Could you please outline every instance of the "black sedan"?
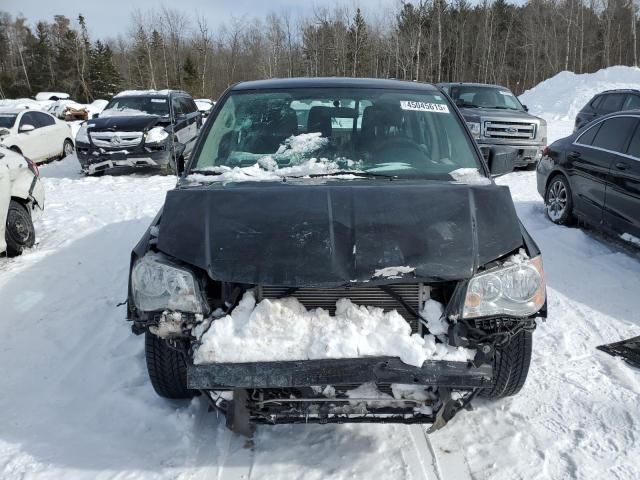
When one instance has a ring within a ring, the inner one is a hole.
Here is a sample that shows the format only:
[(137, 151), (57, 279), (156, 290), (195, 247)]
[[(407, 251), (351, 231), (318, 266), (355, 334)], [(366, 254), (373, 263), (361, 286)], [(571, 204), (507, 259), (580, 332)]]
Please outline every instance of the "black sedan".
[(546, 148), (537, 168), (537, 178), (538, 190), (544, 199), (547, 217), (555, 223), (566, 224), (578, 219), (640, 246), (640, 110), (613, 113), (597, 119), (571, 135), (555, 142)]

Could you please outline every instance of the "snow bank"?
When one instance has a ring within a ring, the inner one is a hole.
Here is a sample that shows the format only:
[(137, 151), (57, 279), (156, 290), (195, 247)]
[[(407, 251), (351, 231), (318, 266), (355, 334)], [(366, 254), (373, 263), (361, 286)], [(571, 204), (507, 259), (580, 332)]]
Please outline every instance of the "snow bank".
[(337, 358), (352, 358), (370, 356), (395, 356), (410, 365), (420, 366), (428, 359), (463, 361), (473, 358), (474, 352), (467, 349), (451, 347), (442, 343), (437, 343), (433, 335), (420, 336), (411, 332), (411, 327), (396, 310), (385, 312), (380, 308), (354, 305), (348, 298), (337, 301), (335, 317), (323, 309), (308, 310), (295, 298), (272, 300), (266, 299), (257, 304), (253, 291), (245, 293), (239, 304), (232, 313), (213, 322), (210, 328), (201, 338), (201, 344), (194, 356), (195, 363), (273, 361)]
[(640, 67), (614, 66), (593, 73), (577, 74), (565, 70), (546, 80), (519, 96), (520, 101), (528, 106), (530, 112), (543, 118), (547, 121), (549, 143), (572, 133), (576, 115), (587, 102), (596, 94), (605, 90), (627, 88), (637, 88), (640, 84)]

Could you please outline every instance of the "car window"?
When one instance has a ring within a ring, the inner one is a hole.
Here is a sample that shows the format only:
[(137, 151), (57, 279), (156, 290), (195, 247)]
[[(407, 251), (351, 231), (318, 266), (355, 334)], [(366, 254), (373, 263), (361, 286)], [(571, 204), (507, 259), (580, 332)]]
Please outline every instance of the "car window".
[(171, 101), (173, 110), (175, 116), (185, 113), (183, 110), (183, 106), (178, 97), (173, 97)]
[(195, 108), (195, 104), (192, 105), (193, 102), (187, 97), (180, 97), (180, 102), (182, 107), (182, 111), (185, 113), (189, 114), (193, 113), (198, 110)]
[(34, 115), (34, 112), (28, 112), (24, 113), (20, 121), (20, 128), (21, 128), (25, 125), (31, 125), (36, 129), (40, 127), (39, 123)]
[(41, 112), (33, 112), (32, 114), (35, 118), (38, 123), (39, 127), (45, 127), (50, 126), (55, 124), (55, 122), (54, 118), (49, 115), (46, 114)]
[(608, 94), (603, 96), (604, 97), (601, 103), (598, 108), (599, 111), (603, 113), (609, 113), (622, 110), (622, 105), (625, 99), (626, 94)]
[(625, 100), (622, 110), (629, 110), (636, 109), (640, 108), (640, 96), (633, 94), (629, 94)]
[(635, 117), (615, 117), (605, 120), (602, 124), (593, 141), (592, 146), (616, 152), (625, 153), (629, 138), (638, 121)]
[(9, 129), (13, 127), (15, 123), (17, 116), (17, 114), (9, 113), (0, 113), (0, 128), (4, 128)]
[(636, 128), (634, 133), (632, 137), (627, 150), (627, 154), (632, 156), (640, 160), (640, 123)]
[(438, 92), (414, 92), (374, 89), (321, 88), (315, 89), (293, 88), (286, 90), (235, 93), (228, 97), (213, 122), (204, 134), (206, 138), (195, 162), (195, 170), (219, 172), (229, 168), (246, 167), (270, 170), (297, 167), (304, 164), (318, 164), (316, 170), (335, 169), (387, 173), (404, 177), (425, 177), (450, 181), (453, 171), (466, 168), (483, 170), (472, 142), (446, 98)]
[(595, 97), (590, 104), (590, 105), (592, 108), (597, 110), (599, 107), (603, 99), (603, 95), (599, 95)]
[(600, 122), (588, 129), (581, 135), (580, 135), (576, 141), (577, 144), (591, 146), (594, 139), (596, 135), (602, 124), (602, 122)]
[(135, 96), (133, 95), (123, 95), (125, 96), (114, 97), (99, 116), (114, 116), (121, 112), (128, 114), (144, 114), (164, 116), (168, 115), (168, 106), (167, 97), (154, 97), (146, 95)]

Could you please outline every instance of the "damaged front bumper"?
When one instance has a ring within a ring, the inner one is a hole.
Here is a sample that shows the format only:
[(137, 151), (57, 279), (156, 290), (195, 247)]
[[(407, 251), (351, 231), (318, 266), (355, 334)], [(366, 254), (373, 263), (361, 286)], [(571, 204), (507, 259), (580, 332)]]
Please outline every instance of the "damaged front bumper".
[[(228, 427), (240, 434), (251, 435), (252, 424), (317, 423), (390, 423), (443, 425), (470, 401), (480, 389), (490, 387), (493, 380), (493, 369), (491, 365), (474, 366), (472, 363), (428, 360), (421, 367), (409, 366), (396, 357), (367, 357), (357, 358), (191, 365), (187, 367), (187, 386), (202, 391), (216, 407), (225, 411)], [(380, 394), (374, 397), (357, 395), (357, 388), (370, 384)], [(422, 396), (397, 396), (393, 390), (398, 387), (421, 392)], [(459, 392), (455, 399), (451, 395), (452, 391)]]
[(488, 387), (492, 383), (493, 370), (490, 365), (474, 366), (470, 363), (450, 361), (426, 360), (421, 368), (405, 364), (397, 357), (364, 357), (359, 358), (237, 363), (223, 363), (191, 365), (187, 369), (187, 380), (188, 388), (201, 390), (205, 389), (219, 390), (223, 389), (290, 388), (308, 387), (316, 385), (350, 385), (366, 383), (403, 384), (469, 389)]
[(144, 147), (137, 147), (119, 150), (109, 150), (86, 145), (79, 144), (77, 150), (77, 155), (83, 172), (90, 175), (118, 169), (145, 168), (161, 168), (171, 163), (172, 154), (169, 147), (156, 148)]

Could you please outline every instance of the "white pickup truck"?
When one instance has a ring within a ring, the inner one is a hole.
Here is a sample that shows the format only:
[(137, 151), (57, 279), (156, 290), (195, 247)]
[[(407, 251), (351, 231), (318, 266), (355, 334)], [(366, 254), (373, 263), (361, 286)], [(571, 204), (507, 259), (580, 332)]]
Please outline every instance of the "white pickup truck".
[(0, 147), (0, 254), (6, 253), (7, 256), (13, 256), (20, 255), (24, 249), (33, 246), (35, 241), (34, 218), (40, 215), (44, 208), (44, 187), (40, 181), (37, 166), (31, 161), (16, 152)]

